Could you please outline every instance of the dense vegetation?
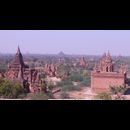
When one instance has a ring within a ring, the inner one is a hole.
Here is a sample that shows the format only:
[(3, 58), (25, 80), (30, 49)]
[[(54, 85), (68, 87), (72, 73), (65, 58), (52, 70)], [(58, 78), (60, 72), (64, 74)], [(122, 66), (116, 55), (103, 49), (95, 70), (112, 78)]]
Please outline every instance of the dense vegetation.
[(60, 82), (57, 83), (57, 87), (60, 87), (61, 89), (61, 97), (64, 98), (69, 98), (67, 92), (77, 90), (81, 90), (81, 87), (85, 87), (90, 86), (90, 71), (86, 70), (80, 70), (76, 71), (71, 71), (67, 78), (66, 78)]
[(80, 90), (80, 87), (78, 85), (74, 85), (72, 81), (68, 80), (63, 80), (65, 81), (62, 81), (58, 83), (57, 82), (57, 86), (61, 88), (62, 91), (69, 91), (76, 90)]
[(58, 77), (62, 78), (63, 79), (67, 77), (70, 73), (70, 67), (67, 65), (61, 65), (63, 64), (59, 65), (57, 69), (57, 73)]
[(3, 98), (17, 98), (22, 94), (24, 93), (24, 90), (22, 86), (17, 82), (13, 82), (8, 80), (2, 79), (0, 79), (0, 97)]
[(70, 80), (75, 82), (79, 82), (79, 86), (82, 86), (80, 87), (85, 86), (90, 86), (91, 81), (90, 72), (86, 70), (82, 70), (84, 71), (74, 72), (72, 72), (70, 76), (69, 75)]

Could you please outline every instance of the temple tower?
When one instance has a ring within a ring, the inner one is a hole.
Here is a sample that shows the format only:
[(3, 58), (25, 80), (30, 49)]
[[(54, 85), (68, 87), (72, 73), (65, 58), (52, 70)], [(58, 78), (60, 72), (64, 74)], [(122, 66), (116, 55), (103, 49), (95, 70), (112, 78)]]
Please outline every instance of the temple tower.
[(11, 79), (16, 79), (20, 80), (24, 79), (24, 71), (26, 68), (30, 68), (28, 66), (24, 64), (23, 57), (20, 50), (19, 45), (13, 61), (10, 63), (8, 67), (7, 78), (10, 78), (11, 76)]
[(103, 55), (99, 63), (99, 70), (102, 72), (113, 72), (113, 65), (111, 56), (109, 52), (109, 50), (107, 54), (105, 52)]

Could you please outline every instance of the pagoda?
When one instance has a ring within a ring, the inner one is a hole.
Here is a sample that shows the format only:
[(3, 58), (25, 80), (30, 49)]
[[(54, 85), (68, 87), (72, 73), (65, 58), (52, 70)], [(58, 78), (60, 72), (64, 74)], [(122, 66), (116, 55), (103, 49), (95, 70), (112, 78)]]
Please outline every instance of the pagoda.
[(13, 61), (9, 64), (7, 73), (6, 77), (7, 75), (7, 78), (12, 79), (16, 79), (20, 80), (24, 79), (24, 70), (25, 72), (26, 68), (29, 68), (29, 66), (24, 64), (23, 57), (20, 50), (19, 45), (15, 56)]

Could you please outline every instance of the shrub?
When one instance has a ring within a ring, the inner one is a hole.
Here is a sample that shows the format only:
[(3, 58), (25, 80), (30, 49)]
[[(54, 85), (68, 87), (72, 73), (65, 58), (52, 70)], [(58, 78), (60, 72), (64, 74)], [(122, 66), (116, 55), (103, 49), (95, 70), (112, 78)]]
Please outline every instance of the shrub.
[(85, 78), (83, 80), (80, 84), (81, 87), (88, 86), (90, 86), (91, 80), (91, 78), (89, 77)]
[(83, 81), (83, 76), (77, 73), (77, 74), (70, 75), (70, 77), (69, 77), (71, 81), (79, 82)]
[(112, 100), (111, 95), (107, 93), (101, 93), (97, 95), (96, 98), (97, 99), (108, 100)]
[(90, 77), (90, 71), (86, 70), (83, 70), (82, 75), (82, 76), (86, 78), (86, 77)]
[(70, 67), (67, 65), (60, 65), (59, 67), (58, 65), (57, 72), (57, 76), (62, 78), (66, 78), (69, 74), (70, 70)]
[(122, 85), (123, 86), (119, 85), (121, 86), (110, 86), (110, 90), (112, 94), (116, 94), (119, 93), (124, 94), (125, 90), (126, 92), (126, 87)]
[(60, 87), (61, 87), (62, 91), (67, 91), (80, 90), (80, 87), (76, 85), (73, 85), (73, 82), (69, 80), (64, 80), (62, 81), (57, 83), (57, 86)]
[(77, 71), (73, 72), (69, 77), (70, 80), (76, 82), (80, 82), (80, 86), (82, 87), (83, 86), (90, 86), (91, 79), (90, 74), (91, 73), (87, 70), (84, 70), (80, 71), (79, 72)]
[(68, 80), (64, 80), (62, 81), (57, 83), (57, 86), (60, 87), (67, 85), (73, 85), (72, 81)]
[(83, 81), (83, 76), (79, 73), (81, 72), (72, 72), (70, 76), (69, 77), (70, 80), (75, 82), (79, 82)]

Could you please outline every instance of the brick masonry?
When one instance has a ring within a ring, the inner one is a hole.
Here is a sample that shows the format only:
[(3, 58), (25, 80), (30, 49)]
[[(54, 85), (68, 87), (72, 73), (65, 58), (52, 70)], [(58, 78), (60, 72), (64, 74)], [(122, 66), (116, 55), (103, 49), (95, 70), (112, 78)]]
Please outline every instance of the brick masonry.
[(116, 86), (123, 85), (125, 82), (125, 74), (116, 73), (112, 72), (108, 73), (100, 73), (92, 72), (91, 75), (91, 85), (92, 91), (98, 93), (105, 92), (109, 92), (110, 85), (112, 86)]

